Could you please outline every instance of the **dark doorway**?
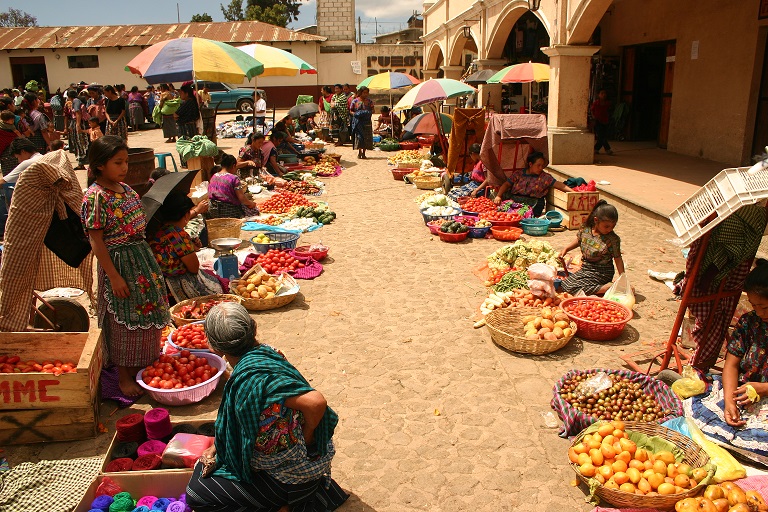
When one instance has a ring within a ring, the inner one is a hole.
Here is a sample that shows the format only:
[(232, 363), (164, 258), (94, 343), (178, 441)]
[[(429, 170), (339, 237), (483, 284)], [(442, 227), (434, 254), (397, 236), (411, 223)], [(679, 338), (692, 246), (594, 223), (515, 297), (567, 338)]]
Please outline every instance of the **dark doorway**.
[(44, 56), (38, 57), (10, 57), (11, 70), (14, 87), (19, 86), (24, 86), (28, 81), (33, 80), (40, 82), (42, 78), (45, 84), (48, 84), (47, 73)]
[(756, 122), (754, 130), (752, 146), (752, 155), (761, 155), (766, 152), (766, 147), (768, 144), (768, 37), (765, 37), (766, 45), (764, 52), (760, 86), (757, 97), (757, 113)]
[(640, 45), (636, 47), (633, 92), (633, 99), (631, 113), (631, 132), (633, 140), (658, 140), (660, 123), (662, 116), (662, 102), (667, 51), (667, 43)]

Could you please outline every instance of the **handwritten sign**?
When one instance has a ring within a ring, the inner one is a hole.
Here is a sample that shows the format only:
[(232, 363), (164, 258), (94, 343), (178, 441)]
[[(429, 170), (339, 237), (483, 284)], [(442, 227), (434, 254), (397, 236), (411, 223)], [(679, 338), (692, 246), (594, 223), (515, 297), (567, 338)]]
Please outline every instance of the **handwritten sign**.
[(585, 193), (581, 194), (577, 193), (568, 193), (567, 208), (568, 211), (590, 211), (594, 209), (599, 199), (599, 193)]
[(11, 381), (5, 380), (0, 383), (0, 396), (3, 404), (35, 403), (36, 402), (57, 402), (61, 400), (60, 396), (50, 395), (48, 387), (59, 386), (60, 381), (56, 380), (17, 380)]

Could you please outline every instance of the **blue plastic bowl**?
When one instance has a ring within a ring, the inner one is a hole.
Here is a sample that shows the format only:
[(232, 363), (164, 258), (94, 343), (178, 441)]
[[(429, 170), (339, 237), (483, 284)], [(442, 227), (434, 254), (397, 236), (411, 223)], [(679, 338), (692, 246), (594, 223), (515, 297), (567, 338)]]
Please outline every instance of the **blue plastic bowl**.
[(456, 216), (460, 214), (461, 210), (457, 208), (454, 208), (454, 212), (452, 214), (439, 216), (437, 215), (430, 215), (425, 212), (427, 208), (419, 209), (423, 217), (425, 224), (431, 221), (438, 220), (452, 220)]
[(256, 242), (256, 235), (250, 239), (256, 253), (263, 254), (267, 252), (271, 249), (281, 250), (288, 249), (295, 249), (301, 234), (279, 231), (257, 231), (254, 233), (265, 233), (274, 243), (264, 244)]
[(542, 236), (547, 234), (550, 225), (550, 221), (546, 219), (530, 218), (532, 219), (522, 219), (520, 222), (520, 226), (523, 230), (524, 233), (533, 236)]
[(490, 230), (491, 226), (487, 226), (483, 227), (469, 227), (469, 238), (484, 238)]
[(550, 221), (550, 227), (559, 227), (564, 219), (563, 215), (557, 211), (550, 211), (546, 212), (546, 219)]

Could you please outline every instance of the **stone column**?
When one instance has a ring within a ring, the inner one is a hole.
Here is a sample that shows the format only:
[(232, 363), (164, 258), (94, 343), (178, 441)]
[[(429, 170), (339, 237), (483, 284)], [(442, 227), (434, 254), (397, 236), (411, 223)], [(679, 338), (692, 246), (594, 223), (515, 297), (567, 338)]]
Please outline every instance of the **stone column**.
[(423, 81), (429, 80), (430, 79), (438, 78), (438, 77), (440, 70), (422, 70), (423, 76)]
[[(481, 84), (478, 86), (478, 107), (484, 107), (491, 108), (496, 111), (501, 111), (501, 100), (502, 84)], [(489, 70), (498, 71), (502, 69), (507, 62), (503, 59), (482, 59), (476, 61), (478, 71), (489, 69)]]
[(589, 83), (592, 55), (600, 49), (596, 46), (555, 45), (541, 50), (550, 57), (551, 73), (548, 106), (548, 139), (550, 163), (557, 164), (592, 164), (594, 160), (594, 135), (587, 130), (587, 117), (589, 105)]

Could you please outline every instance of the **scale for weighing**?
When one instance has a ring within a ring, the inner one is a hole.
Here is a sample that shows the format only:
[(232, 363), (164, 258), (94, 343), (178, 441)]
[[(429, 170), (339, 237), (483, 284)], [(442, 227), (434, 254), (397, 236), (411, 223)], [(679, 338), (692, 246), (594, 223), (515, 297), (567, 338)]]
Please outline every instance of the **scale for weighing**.
[(233, 279), (239, 277), (239, 266), (238, 259), (234, 252), (242, 243), (242, 240), (238, 238), (218, 238), (209, 242), (209, 245), (216, 250), (216, 260), (213, 266), (214, 270), (219, 277), (229, 279)]

